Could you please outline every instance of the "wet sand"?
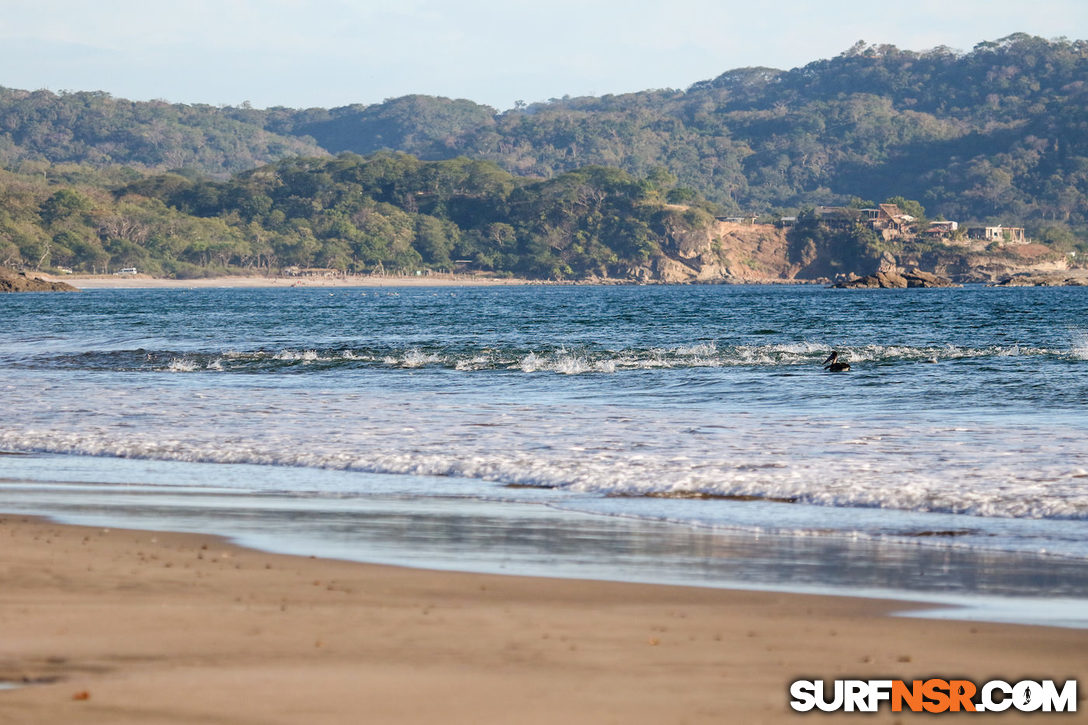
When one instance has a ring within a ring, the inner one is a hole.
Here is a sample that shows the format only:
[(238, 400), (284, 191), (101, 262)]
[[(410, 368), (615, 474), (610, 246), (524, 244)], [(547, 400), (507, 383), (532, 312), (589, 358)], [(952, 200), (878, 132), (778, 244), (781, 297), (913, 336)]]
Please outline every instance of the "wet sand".
[[(920, 678), (944, 675), (973, 679), (1067, 678), (1088, 675), (1088, 630), (894, 618), (887, 615), (910, 605), (865, 599), (440, 572), (268, 554), (233, 546), (216, 537), (71, 526), (9, 515), (0, 518), (0, 681), (32, 684), (0, 692), (0, 722), (131, 723), (664, 723), (780, 722), (797, 716), (788, 709), (788, 683), (797, 678)], [(911, 717), (887, 711), (861, 717), (868, 722), (894, 722)]]

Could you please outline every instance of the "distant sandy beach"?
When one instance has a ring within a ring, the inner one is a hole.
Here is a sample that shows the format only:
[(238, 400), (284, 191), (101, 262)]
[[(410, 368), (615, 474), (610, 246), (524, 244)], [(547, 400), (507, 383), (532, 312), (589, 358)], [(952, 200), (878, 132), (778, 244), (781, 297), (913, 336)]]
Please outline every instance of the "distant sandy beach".
[(546, 282), (511, 278), (495, 278), (472, 275), (434, 274), (427, 276), (372, 276), (366, 275), (324, 276), (230, 276), (190, 279), (177, 279), (157, 278), (146, 275), (42, 275), (44, 280), (65, 282), (80, 289), (224, 288), (331, 287), (431, 287), (454, 286), (504, 286), (534, 284), (550, 284)]
[[(47, 281), (65, 282), (80, 289), (231, 288), (289, 288), (293, 287), (316, 288), (358, 287), (492, 287), (538, 285), (618, 285), (661, 284), (657, 282), (644, 283), (628, 279), (548, 280), (490, 277), (466, 274), (435, 274), (424, 276), (386, 276), (352, 275), (323, 277), (319, 276), (229, 276), (189, 279), (158, 278), (144, 275), (60, 275), (36, 274)], [(787, 280), (771, 278), (764, 280), (734, 281), (730, 284), (780, 284), (784, 285), (825, 284), (828, 280)]]
[[(775, 723), (797, 716), (788, 708), (788, 686), (793, 679), (966, 677), (973, 680), (1085, 676), (1088, 631), (888, 617), (911, 605), (863, 599), (435, 572), (270, 554), (239, 548), (214, 537), (68, 526), (7, 514), (0, 519), (4, 555), (0, 561), (0, 681), (19, 686), (0, 691), (0, 722), (146, 723)], [(899, 722), (905, 716), (885, 709), (865, 722)]]

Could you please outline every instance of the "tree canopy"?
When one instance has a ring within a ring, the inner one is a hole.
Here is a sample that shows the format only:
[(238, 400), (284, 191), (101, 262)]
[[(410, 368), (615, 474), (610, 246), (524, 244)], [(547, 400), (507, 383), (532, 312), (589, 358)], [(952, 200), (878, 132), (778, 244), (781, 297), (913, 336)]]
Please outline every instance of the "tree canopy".
[(958, 53), (942, 47), (920, 53), (860, 42), (838, 56), (789, 70), (744, 67), (682, 89), (550, 100), (501, 113), (470, 101), (418, 96), (332, 109), (224, 107), (128, 101), (99, 92), (57, 93), (0, 89), (0, 168), (4, 169), (0, 218), (0, 261), (96, 268), (125, 259), (183, 275), (222, 266), (321, 265), (348, 269), (444, 267), (471, 264), (477, 268), (538, 276), (583, 276), (657, 255), (670, 204), (731, 214), (794, 214), (817, 205), (851, 205), (863, 199), (895, 199), (934, 218), (1024, 226), (1040, 239), (1069, 247), (1088, 236), (1088, 41), (1048, 40), (1019, 33)]
[(332, 109), (257, 109), (123, 101), (101, 93), (54, 94), (0, 89), (0, 160), (10, 168), (37, 161), (130, 166), (160, 171), (190, 168), (220, 178), (287, 156), (398, 150), (428, 161), (465, 157), (492, 161), (514, 175), (549, 177), (589, 165), (614, 166), (642, 178), (661, 168), (687, 187), (737, 213), (762, 213), (846, 202), (852, 197), (904, 196), (920, 200), (933, 214), (955, 219), (1086, 228), (1088, 213), (1088, 41), (1049, 40), (1018, 33), (959, 54), (944, 47), (922, 52), (860, 42), (839, 56), (789, 70), (738, 68), (684, 90), (658, 90), (612, 96), (555, 99), (502, 112), (468, 101), (418, 95)]
[(166, 174), (140, 179), (107, 192), (92, 188), (55, 188), (43, 180), (7, 173), (0, 176), (0, 262), (35, 267), (64, 267), (90, 272), (133, 266), (159, 275), (194, 276), (237, 270), (277, 270), (286, 267), (320, 267), (355, 273), (471, 270), (538, 278), (562, 279), (612, 275), (625, 265), (645, 264), (680, 223), (686, 229), (706, 228), (712, 216), (685, 216), (665, 202), (670, 179), (641, 180), (617, 168), (592, 166), (544, 179), (517, 178), (490, 162), (460, 158), (430, 163), (402, 153), (380, 152), (366, 157), (346, 153), (333, 158), (296, 157), (221, 180)]

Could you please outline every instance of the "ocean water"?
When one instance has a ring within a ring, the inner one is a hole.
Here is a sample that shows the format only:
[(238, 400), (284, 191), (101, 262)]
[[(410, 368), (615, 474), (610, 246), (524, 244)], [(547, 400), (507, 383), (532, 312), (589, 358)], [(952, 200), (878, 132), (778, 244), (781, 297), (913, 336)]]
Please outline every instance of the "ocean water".
[[(226, 499), (233, 513), (288, 507), (295, 513), (275, 524), (277, 542), (320, 538), (322, 517), (354, 510), (359, 531), (391, 511), (432, 511), (433, 517), (533, 519), (540, 528), (539, 560), (563, 558), (548, 548), (548, 531), (587, 525), (604, 539), (637, 529), (690, 537), (764, 537), (797, 563), (797, 548), (854, 546), (853, 563), (892, 559), (890, 548), (974, 561), (1004, 556), (1063, 571), (1042, 593), (1087, 595), (1088, 509), (1088, 290), (1082, 288), (902, 290), (831, 290), (813, 286), (527, 286), (523, 287), (218, 290), (102, 290), (70, 295), (29, 294), (0, 297), (0, 450), (24, 455), (0, 456), (0, 510), (97, 515), (102, 521), (139, 511), (152, 518), (185, 515), (188, 526), (230, 529), (212, 513)], [(348, 557), (403, 561), (371, 550), (397, 534), (370, 527), (368, 545)], [(825, 373), (820, 364), (833, 348), (854, 368), (848, 374)], [(432, 545), (456, 553), (449, 565), (472, 568), (473, 546)], [(1030, 581), (1012, 593), (1040, 593)]]

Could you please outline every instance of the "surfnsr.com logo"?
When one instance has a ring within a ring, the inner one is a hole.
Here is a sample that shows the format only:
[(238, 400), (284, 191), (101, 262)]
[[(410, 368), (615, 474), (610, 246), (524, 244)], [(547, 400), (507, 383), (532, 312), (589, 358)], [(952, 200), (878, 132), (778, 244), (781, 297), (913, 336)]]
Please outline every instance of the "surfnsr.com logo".
[(1067, 680), (1059, 687), (1054, 680), (1025, 680), (1013, 683), (995, 679), (979, 685), (968, 680), (949, 680), (932, 678), (925, 680), (871, 680), (849, 679), (826, 683), (822, 680), (797, 680), (790, 685), (791, 706), (794, 711), (807, 712), (815, 709), (826, 712), (875, 712), (886, 703), (894, 713), (904, 711), (938, 713), (951, 712), (1000, 712), (1012, 709), (1024, 712), (1077, 712), (1077, 680)]

